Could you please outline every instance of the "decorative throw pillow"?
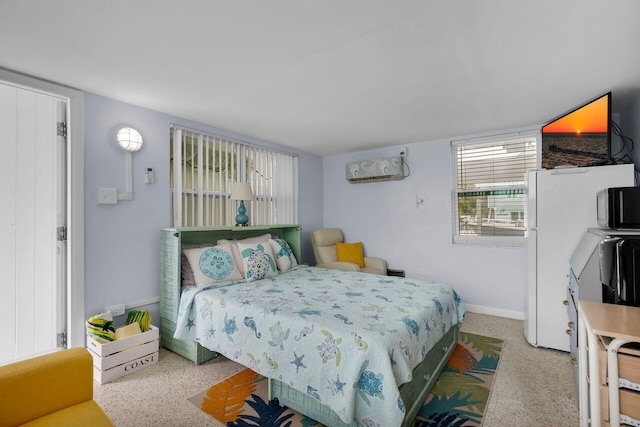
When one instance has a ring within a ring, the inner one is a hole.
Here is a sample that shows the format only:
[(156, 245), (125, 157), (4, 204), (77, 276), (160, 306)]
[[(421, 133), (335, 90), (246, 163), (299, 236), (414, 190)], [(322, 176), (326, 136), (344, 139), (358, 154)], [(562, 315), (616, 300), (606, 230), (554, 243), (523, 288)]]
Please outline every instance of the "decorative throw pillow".
[(285, 240), (281, 239), (271, 239), (268, 241), (274, 254), (277, 266), (280, 271), (285, 272), (289, 270), (289, 269), (298, 265), (295, 257), (289, 245)]
[(351, 262), (356, 264), (363, 269), (365, 267), (364, 262), (362, 242), (352, 243), (342, 243), (336, 242), (337, 257), (338, 261), (343, 262)]
[(215, 243), (199, 243), (195, 244), (187, 243), (182, 244), (181, 265), (181, 283), (182, 287), (191, 286), (196, 285), (194, 276), (193, 271), (186, 256), (184, 252), (185, 250), (197, 248), (210, 247), (215, 246)]
[(234, 262), (230, 245), (226, 244), (185, 250), (183, 251), (188, 260), (193, 272), (195, 283), (199, 288), (210, 284), (241, 279), (242, 277)]
[(266, 240), (265, 242), (248, 244), (238, 243), (238, 248), (241, 254), (245, 271), (245, 277), (248, 282), (278, 275), (274, 256), (269, 243)]
[(244, 243), (242, 244), (252, 243), (256, 243), (265, 242), (272, 238), (271, 234), (267, 233), (262, 235), (238, 240), (232, 240), (222, 239), (217, 241), (217, 245), (224, 244), (231, 244), (232, 254), (237, 267), (239, 269), (240, 273), (243, 278), (245, 277), (245, 272), (243, 264), (242, 257), (238, 248), (238, 243)]

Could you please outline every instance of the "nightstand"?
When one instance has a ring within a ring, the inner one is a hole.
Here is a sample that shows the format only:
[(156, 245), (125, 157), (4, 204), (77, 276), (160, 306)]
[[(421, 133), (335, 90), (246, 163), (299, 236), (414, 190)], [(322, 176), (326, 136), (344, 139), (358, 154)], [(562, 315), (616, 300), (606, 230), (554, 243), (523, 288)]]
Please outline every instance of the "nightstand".
[(403, 270), (391, 269), (387, 269), (387, 274), (388, 276), (405, 277), (405, 271)]

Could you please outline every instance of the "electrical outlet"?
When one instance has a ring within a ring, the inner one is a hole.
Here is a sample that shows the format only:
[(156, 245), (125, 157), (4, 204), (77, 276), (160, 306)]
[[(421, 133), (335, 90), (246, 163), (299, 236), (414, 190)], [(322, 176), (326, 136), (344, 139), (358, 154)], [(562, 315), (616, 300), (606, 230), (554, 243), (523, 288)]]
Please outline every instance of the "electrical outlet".
[(417, 271), (419, 275), (421, 275), (426, 276), (427, 274), (427, 269), (425, 268), (419, 268)]
[(98, 188), (98, 204), (117, 204), (118, 197), (116, 188)]
[(117, 304), (106, 308), (106, 311), (110, 311), (111, 312), (113, 316), (117, 316), (122, 315), (125, 313), (125, 304)]
[(405, 157), (407, 154), (407, 147), (404, 147), (400, 149), (400, 155), (401, 157)]

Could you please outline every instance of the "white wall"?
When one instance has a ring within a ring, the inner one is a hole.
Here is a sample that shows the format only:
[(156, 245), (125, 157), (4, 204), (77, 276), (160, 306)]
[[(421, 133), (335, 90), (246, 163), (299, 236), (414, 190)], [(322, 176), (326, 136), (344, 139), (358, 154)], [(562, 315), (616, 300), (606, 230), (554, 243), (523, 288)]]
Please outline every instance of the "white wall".
[[(95, 95), (86, 93), (85, 100), (85, 285), (86, 316), (97, 313), (108, 306), (121, 303), (129, 304), (159, 297), (159, 274), (160, 262), (159, 243), (160, 229), (170, 225), (169, 208), (169, 124), (173, 122), (238, 139), (299, 154), (299, 220), (303, 227), (302, 262), (310, 263), (313, 259), (309, 238), (310, 231), (322, 226), (322, 182), (319, 178), (322, 172), (322, 158), (224, 131)], [(125, 124), (137, 129), (144, 137), (144, 147), (133, 155), (133, 201), (121, 201), (116, 205), (97, 205), (97, 190), (101, 187), (117, 187), (120, 192), (124, 192), (124, 153), (115, 140), (115, 132)], [(155, 184), (144, 184), (144, 169), (153, 166), (155, 174)], [(158, 303), (147, 306), (153, 318), (159, 320)]]
[[(638, 91), (632, 100), (619, 115), (619, 123), (623, 133), (634, 141), (636, 149), (634, 150), (632, 155), (635, 165), (640, 165), (640, 91)], [(640, 184), (636, 177), (636, 185)]]
[[(345, 181), (345, 164), (349, 162), (398, 155), (400, 148), (371, 151), (325, 157), (323, 161), (324, 181), (324, 227), (341, 227), (347, 242), (363, 241), (366, 254), (386, 258), (389, 268), (405, 270), (408, 277), (425, 278), (418, 269), (426, 269), (426, 279), (452, 284), (469, 307), (474, 311), (494, 314), (506, 317), (523, 318), (526, 282), (526, 247), (512, 247), (507, 248), (457, 245), (452, 244), (452, 164), (450, 150), (450, 139), (409, 144), (406, 160), (410, 167), (411, 174), (405, 180), (354, 184)], [(426, 200), (424, 204), (416, 207), (416, 195)]]

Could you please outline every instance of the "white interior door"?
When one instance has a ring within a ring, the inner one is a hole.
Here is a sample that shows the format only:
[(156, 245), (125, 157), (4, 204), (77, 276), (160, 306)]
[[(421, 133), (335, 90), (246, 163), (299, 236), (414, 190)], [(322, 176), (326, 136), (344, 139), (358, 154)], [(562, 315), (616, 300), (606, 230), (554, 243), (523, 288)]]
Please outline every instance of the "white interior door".
[(66, 240), (58, 240), (58, 228), (66, 226), (65, 217), (66, 184), (65, 179), (66, 137), (58, 134), (58, 123), (65, 121), (66, 101), (57, 97), (23, 88), (0, 83), (0, 119), (2, 155), (0, 155), (0, 192), (5, 198), (0, 206), (0, 227), (3, 237), (0, 241), (0, 273), (2, 293), (0, 300), (0, 339), (3, 344), (0, 348), (0, 364), (55, 350), (58, 346), (58, 335), (66, 330)]

